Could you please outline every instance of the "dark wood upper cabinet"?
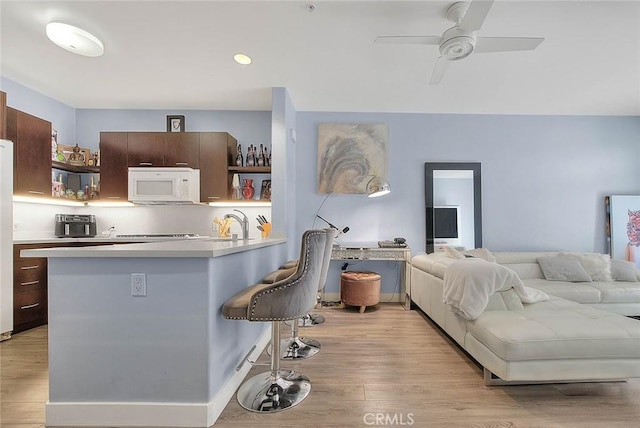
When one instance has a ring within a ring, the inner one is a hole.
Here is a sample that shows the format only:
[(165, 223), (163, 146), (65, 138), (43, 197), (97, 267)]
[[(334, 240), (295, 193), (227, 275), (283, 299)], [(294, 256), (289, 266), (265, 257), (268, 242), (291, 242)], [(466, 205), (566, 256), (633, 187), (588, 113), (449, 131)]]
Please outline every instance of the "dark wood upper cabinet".
[(165, 133), (151, 132), (130, 132), (128, 135), (127, 156), (128, 160), (128, 165), (132, 167), (143, 166), (148, 166), (159, 167), (164, 166), (164, 137)]
[(100, 199), (107, 200), (127, 201), (128, 197), (128, 173), (127, 150), (127, 132), (100, 132)]
[(194, 132), (174, 132), (174, 133), (164, 133), (164, 166), (171, 167), (187, 167), (199, 169), (199, 157), (200, 133)]
[(160, 167), (164, 166), (169, 167), (188, 167), (197, 169), (199, 166), (199, 148), (200, 134), (195, 132), (187, 133), (143, 132), (130, 132), (128, 135), (128, 165), (131, 167), (143, 167), (147, 166)]
[(230, 176), (228, 173), (228, 144), (236, 146), (237, 140), (229, 134), (225, 132), (204, 132), (200, 134), (200, 184), (201, 202), (211, 202), (224, 201), (230, 199)]
[(50, 122), (7, 106), (6, 113), (6, 138), (14, 142), (14, 194), (51, 197), (51, 137), (52, 127)]
[(118, 199), (127, 200), (128, 194), (128, 167), (141, 166), (189, 167), (200, 170), (200, 202), (208, 202), (226, 201), (231, 199), (231, 179), (234, 172), (247, 173), (270, 173), (269, 167), (253, 168), (239, 168), (243, 171), (236, 171), (228, 165), (237, 145), (237, 139), (225, 132), (195, 132), (185, 133), (141, 132), (101, 132), (100, 139), (101, 163), (100, 168), (100, 199)]

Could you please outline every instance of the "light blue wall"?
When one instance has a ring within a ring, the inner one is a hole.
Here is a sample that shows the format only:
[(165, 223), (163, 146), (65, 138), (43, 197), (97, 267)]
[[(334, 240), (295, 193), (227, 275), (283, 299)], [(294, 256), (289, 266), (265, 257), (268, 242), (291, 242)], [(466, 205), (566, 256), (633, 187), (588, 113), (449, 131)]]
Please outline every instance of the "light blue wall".
[(0, 90), (7, 92), (7, 105), (16, 109), (30, 114), (51, 122), (52, 128), (58, 132), (58, 143), (68, 145), (75, 145), (77, 141), (81, 147), (86, 147), (81, 142), (76, 140), (76, 112), (74, 108), (30, 89), (11, 80), (0, 76)]
[(296, 144), (292, 137), (292, 130), (295, 130), (296, 117), (297, 113), (286, 88), (273, 88), (272, 99), (272, 144), (274, 148), (274, 156), (273, 160), (275, 165), (285, 165), (285, 168), (275, 168), (272, 172), (272, 211), (274, 232), (281, 233), (288, 237), (293, 237), (288, 242), (288, 259), (294, 259), (298, 257), (300, 248), (300, 241), (296, 238), (302, 235), (296, 233), (296, 182), (295, 178), (296, 172)]
[[(320, 215), (340, 227), (349, 226), (351, 230), (341, 238), (347, 241), (373, 241), (401, 236), (406, 237), (414, 255), (424, 250), (424, 163), (428, 161), (482, 162), (483, 245), (492, 250), (542, 250), (605, 251), (604, 212), (603, 197), (610, 194), (640, 194), (640, 117), (595, 117), (427, 114), (388, 114), (299, 112), (297, 116), (297, 224), (300, 231), (313, 225), (316, 213), (321, 205)], [(385, 123), (389, 125), (389, 178), (393, 193), (381, 198), (369, 199), (362, 195), (330, 195), (323, 204), (326, 195), (317, 194), (317, 126), (323, 122), (346, 123)], [(348, 269), (373, 269), (383, 274), (383, 292), (391, 292), (396, 283), (396, 271), (382, 263), (362, 262)], [(327, 292), (337, 292), (339, 266), (333, 262)]]

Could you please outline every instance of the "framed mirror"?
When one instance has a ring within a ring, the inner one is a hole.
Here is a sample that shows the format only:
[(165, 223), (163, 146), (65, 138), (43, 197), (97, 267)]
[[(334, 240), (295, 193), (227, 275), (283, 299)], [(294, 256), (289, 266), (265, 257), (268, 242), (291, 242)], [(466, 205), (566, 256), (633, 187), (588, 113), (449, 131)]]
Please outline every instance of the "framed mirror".
[(482, 247), (482, 213), (481, 190), (481, 164), (477, 162), (458, 163), (448, 162), (426, 162), (425, 167), (425, 207), (426, 253), (433, 253), (438, 246), (444, 246), (448, 245), (459, 248), (469, 249)]

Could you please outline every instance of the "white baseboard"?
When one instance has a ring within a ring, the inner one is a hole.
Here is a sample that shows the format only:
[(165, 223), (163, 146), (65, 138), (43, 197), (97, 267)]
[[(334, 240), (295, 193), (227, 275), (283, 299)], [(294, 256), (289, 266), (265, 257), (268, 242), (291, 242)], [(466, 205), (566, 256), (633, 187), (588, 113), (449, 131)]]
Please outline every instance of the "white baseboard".
[[(399, 293), (381, 293), (380, 298), (380, 302), (395, 302), (399, 303), (403, 301)], [(340, 293), (324, 293), (324, 301), (333, 302), (340, 301)]]
[[(205, 428), (214, 424), (251, 368), (251, 364), (247, 363), (232, 375), (222, 388), (209, 403), (147, 403), (125, 402), (93, 402), (89, 403), (67, 402), (46, 403), (45, 412), (46, 427), (99, 426), (124, 427), (186, 427)], [(263, 333), (255, 344), (255, 348), (247, 357), (254, 362), (260, 355), (271, 339), (271, 331), (269, 327)]]

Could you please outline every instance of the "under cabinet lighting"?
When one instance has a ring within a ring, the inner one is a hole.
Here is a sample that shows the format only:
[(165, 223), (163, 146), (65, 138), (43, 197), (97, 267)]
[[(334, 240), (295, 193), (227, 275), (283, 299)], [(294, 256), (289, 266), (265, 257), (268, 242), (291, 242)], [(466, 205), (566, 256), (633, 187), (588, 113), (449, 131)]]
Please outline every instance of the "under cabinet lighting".
[(13, 202), (21, 202), (43, 204), (49, 205), (68, 206), (84, 206), (86, 202), (74, 200), (61, 198), (48, 198), (34, 197), (18, 195), (13, 195)]
[(132, 202), (124, 201), (105, 201), (96, 200), (92, 201), (88, 201), (87, 204), (88, 206), (99, 207), (131, 207), (135, 206)]
[(46, 34), (49, 39), (58, 46), (70, 52), (89, 57), (97, 57), (103, 55), (104, 51), (103, 43), (94, 35), (80, 28), (60, 22), (50, 22), (46, 27)]
[(271, 201), (257, 201), (259, 200), (251, 201), (242, 201), (238, 200), (236, 201), (232, 201), (210, 202), (208, 206), (217, 207), (238, 207), (240, 206), (248, 208), (251, 207), (271, 207), (272, 204)]

